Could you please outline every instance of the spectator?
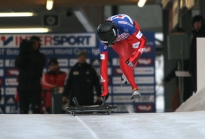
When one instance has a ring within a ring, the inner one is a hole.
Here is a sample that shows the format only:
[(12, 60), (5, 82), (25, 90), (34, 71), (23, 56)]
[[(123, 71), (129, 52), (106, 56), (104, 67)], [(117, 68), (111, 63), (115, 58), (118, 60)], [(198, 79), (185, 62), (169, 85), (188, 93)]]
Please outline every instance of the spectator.
[(2, 98), (1, 92), (2, 93), (1, 89), (1, 85), (0, 87), (0, 103)]
[(100, 83), (99, 78), (95, 70), (91, 65), (86, 62), (87, 57), (87, 53), (84, 51), (80, 51), (80, 52), (77, 56), (78, 61), (71, 69), (66, 83), (64, 92), (62, 100), (64, 104), (65, 103), (69, 100), (69, 105), (71, 106), (75, 106), (75, 105), (72, 100), (74, 96), (75, 97), (76, 97), (79, 103), (79, 105), (93, 105), (94, 103), (94, 86), (97, 94), (97, 101), (95, 101), (101, 103), (101, 87)]
[(45, 55), (39, 52), (40, 46), (40, 38), (34, 36), (29, 40), (23, 40), (20, 44), (20, 52), (15, 61), (15, 66), (18, 70), (19, 68), (18, 83), (17, 90), (19, 94), (20, 100), (20, 114), (28, 114), (29, 106), (31, 102), (32, 107), (32, 111), (35, 115), (40, 113), (40, 104), (41, 100), (40, 96), (42, 89), (42, 87), (40, 81), (42, 74), (43, 68), (45, 64)]
[(193, 17), (192, 22), (193, 29), (192, 31), (193, 37), (191, 43), (190, 50), (189, 67), (189, 71), (191, 75), (193, 87), (193, 92), (196, 92), (197, 90), (197, 79), (196, 62), (197, 64), (196, 57), (196, 38), (199, 37), (205, 37), (205, 28), (204, 19), (201, 15), (197, 15)]
[(51, 113), (51, 94), (54, 89), (59, 89), (64, 87), (65, 80), (66, 76), (66, 73), (62, 71), (59, 70), (58, 62), (56, 58), (51, 58), (49, 62), (49, 71), (43, 75), (42, 79), (42, 83), (43, 89), (45, 93), (45, 101), (46, 113)]

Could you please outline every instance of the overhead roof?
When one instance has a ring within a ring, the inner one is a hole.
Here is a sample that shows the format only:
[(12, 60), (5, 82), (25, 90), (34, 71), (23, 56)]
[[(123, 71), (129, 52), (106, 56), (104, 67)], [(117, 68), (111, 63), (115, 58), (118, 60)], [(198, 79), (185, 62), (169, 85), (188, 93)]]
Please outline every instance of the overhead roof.
[[(63, 8), (77, 6), (95, 6), (112, 5), (120, 5), (133, 4), (137, 4), (138, 0), (54, 0), (54, 8)], [(48, 0), (10, 0), (4, 1), (6, 0), (0, 0), (0, 8), (3, 9), (17, 9), (22, 8), (20, 9), (35, 8), (45, 8), (46, 2)], [(148, 0), (147, 0), (146, 3), (147, 4), (154, 4), (157, 3), (155, 2), (160, 0)]]

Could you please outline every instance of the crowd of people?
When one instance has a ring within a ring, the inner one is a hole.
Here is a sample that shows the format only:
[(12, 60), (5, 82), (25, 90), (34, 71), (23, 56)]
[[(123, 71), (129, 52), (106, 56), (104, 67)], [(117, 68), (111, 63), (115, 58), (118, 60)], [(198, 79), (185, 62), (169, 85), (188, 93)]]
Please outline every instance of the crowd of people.
[[(17, 79), (18, 83), (17, 89), (17, 93), (15, 96), (15, 102), (19, 104), (20, 114), (28, 114), (30, 109), (32, 114), (41, 114), (45, 113), (47, 114), (51, 114), (52, 93), (59, 90), (62, 94), (62, 104), (70, 102), (68, 105), (74, 106), (74, 103), (71, 101), (73, 97), (76, 97), (80, 105), (86, 105), (101, 104), (101, 89), (100, 80), (95, 69), (91, 65), (86, 62), (87, 54), (85, 50), (80, 51), (77, 55), (78, 62), (72, 67), (69, 73), (69, 75), (67, 78), (67, 73), (61, 71), (59, 67), (57, 58), (50, 58), (48, 64), (48, 71), (45, 73), (43, 73), (43, 69), (46, 64), (46, 58), (44, 54), (39, 51), (41, 45), (40, 38), (36, 36), (32, 36), (29, 40), (27, 39), (22, 40), (19, 47), (20, 51), (18, 55), (15, 60), (15, 67), (19, 70), (19, 74)], [(94, 101), (95, 95), (94, 90), (96, 91), (97, 97), (96, 101)]]

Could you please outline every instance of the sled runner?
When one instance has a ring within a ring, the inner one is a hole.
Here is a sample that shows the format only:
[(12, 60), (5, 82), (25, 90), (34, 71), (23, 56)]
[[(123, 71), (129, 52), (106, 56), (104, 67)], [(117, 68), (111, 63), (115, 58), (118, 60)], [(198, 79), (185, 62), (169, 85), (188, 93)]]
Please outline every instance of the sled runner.
[(102, 105), (94, 105), (84, 106), (80, 106), (76, 98), (74, 96), (73, 101), (76, 106), (74, 106), (66, 107), (65, 110), (66, 110), (74, 116), (75, 116), (75, 113), (80, 113), (95, 112), (104, 112), (109, 115), (111, 112), (112, 111), (117, 108), (117, 106), (113, 106), (107, 105), (103, 103)]

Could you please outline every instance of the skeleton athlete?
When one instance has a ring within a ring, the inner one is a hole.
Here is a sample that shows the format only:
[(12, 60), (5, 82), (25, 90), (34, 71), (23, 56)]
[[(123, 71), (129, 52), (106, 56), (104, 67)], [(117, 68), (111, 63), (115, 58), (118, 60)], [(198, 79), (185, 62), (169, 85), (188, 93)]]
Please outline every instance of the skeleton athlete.
[(138, 86), (136, 84), (134, 79), (134, 75), (133, 71), (137, 64), (137, 61), (143, 52), (143, 50), (146, 44), (146, 40), (145, 36), (141, 33), (140, 27), (137, 22), (132, 19), (127, 15), (123, 14), (119, 14), (110, 17), (105, 21), (98, 26), (97, 30), (97, 34), (99, 41), (105, 45), (100, 45), (100, 50), (101, 54), (100, 55), (101, 61), (100, 70), (102, 86), (103, 86), (102, 98), (106, 101), (109, 95), (108, 88), (108, 47), (112, 47), (117, 54), (118, 54), (119, 58), (120, 67), (123, 73), (121, 79), (123, 84), (125, 84), (129, 82), (131, 86), (133, 91), (131, 99), (134, 100), (134, 98), (139, 98), (141, 95), (138, 90)]

